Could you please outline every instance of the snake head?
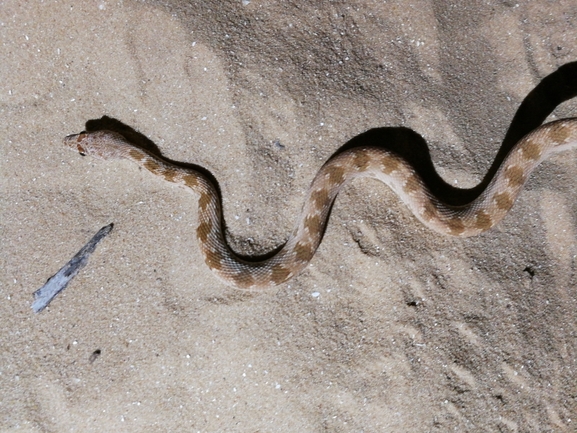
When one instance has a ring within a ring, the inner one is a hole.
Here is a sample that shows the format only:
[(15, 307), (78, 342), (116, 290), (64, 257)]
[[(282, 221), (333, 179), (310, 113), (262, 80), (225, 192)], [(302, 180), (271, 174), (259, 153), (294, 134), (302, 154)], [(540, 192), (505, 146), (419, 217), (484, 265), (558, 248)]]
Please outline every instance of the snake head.
[(66, 136), (64, 140), (64, 144), (71, 148), (75, 149), (83, 156), (87, 155), (88, 152), (83, 144), (88, 134), (84, 130), (83, 132)]
[(122, 153), (126, 151), (127, 140), (120, 134), (112, 131), (104, 130), (90, 132), (84, 131), (78, 134), (70, 135), (64, 138), (64, 144), (74, 150), (76, 150), (83, 156), (90, 155), (102, 159), (108, 159), (122, 157)]

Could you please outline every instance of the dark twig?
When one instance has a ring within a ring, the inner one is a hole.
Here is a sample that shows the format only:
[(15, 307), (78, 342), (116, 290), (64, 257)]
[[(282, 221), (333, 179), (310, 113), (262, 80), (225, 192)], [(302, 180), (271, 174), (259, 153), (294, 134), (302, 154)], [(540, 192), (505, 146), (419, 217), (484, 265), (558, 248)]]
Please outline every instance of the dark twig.
[(57, 294), (61, 292), (86, 264), (90, 255), (93, 253), (97, 245), (103, 238), (109, 234), (113, 227), (113, 222), (98, 231), (93, 237), (71, 260), (54, 275), (47, 280), (46, 284), (33, 293), (35, 299), (32, 305), (32, 309), (37, 313), (43, 310)]

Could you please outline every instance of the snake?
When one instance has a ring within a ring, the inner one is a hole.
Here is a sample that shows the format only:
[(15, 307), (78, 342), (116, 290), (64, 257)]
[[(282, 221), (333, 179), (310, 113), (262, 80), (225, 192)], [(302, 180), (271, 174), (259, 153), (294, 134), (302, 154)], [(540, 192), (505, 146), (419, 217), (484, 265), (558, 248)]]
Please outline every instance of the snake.
[(204, 261), (216, 276), (225, 283), (239, 289), (262, 289), (282, 284), (298, 274), (309, 264), (321, 242), (333, 202), (341, 190), (355, 178), (374, 178), (388, 185), (425, 226), (443, 235), (465, 237), (477, 235), (490, 229), (500, 222), (510, 210), (532, 171), (543, 161), (553, 154), (577, 147), (577, 118), (567, 118), (541, 125), (518, 141), (507, 154), (482, 192), (469, 203), (456, 206), (444, 202), (435, 195), (408, 161), (392, 151), (372, 146), (360, 146), (340, 152), (330, 157), (318, 171), (308, 190), (302, 209), (287, 240), (274, 254), (259, 261), (251, 261), (236, 254), (225, 240), (225, 224), (218, 185), (203, 171), (177, 165), (139, 147), (117, 132), (108, 130), (86, 131), (65, 137), (64, 144), (83, 155), (88, 155), (105, 160), (127, 159), (165, 180), (187, 187), (199, 196), (198, 225), (196, 234)]

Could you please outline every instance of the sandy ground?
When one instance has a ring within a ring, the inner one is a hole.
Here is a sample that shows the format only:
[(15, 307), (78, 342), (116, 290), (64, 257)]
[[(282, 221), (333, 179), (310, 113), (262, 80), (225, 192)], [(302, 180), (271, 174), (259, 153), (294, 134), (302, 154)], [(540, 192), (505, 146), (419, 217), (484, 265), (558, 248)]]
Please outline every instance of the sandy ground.
[[(574, 0), (462, 2), (454, 7), (444, 0), (321, 2), (201, 1), (65, 1), (24, 2), (5, 0), (0, 5), (0, 203), (0, 323), (0, 430), (7, 432), (195, 432), (478, 432), (569, 432), (577, 430), (577, 150), (553, 157), (537, 169), (509, 216), (494, 230), (471, 239), (446, 239), (423, 227), (388, 188), (375, 181), (356, 181), (338, 197), (323, 243), (308, 269), (289, 283), (254, 294), (223, 286), (203, 263), (195, 238), (197, 197), (152, 175), (127, 161), (106, 162), (80, 156), (61, 145), (63, 136), (83, 130), (86, 122), (107, 115), (144, 134), (170, 159), (206, 166), (220, 182), (230, 243), (243, 254), (260, 254), (282, 243), (291, 229), (309, 183), (323, 162), (347, 141), (374, 127), (402, 128), (426, 140), (434, 166), (449, 186), (472, 187), (484, 178), (524, 98), (548, 82), (538, 99), (527, 104), (519, 128), (533, 128), (544, 119), (577, 116), (577, 103), (570, 100), (577, 85), (577, 5)], [(73, 256), (98, 229), (112, 221), (116, 225), (72, 284), (39, 315), (31, 311), (32, 293)]]

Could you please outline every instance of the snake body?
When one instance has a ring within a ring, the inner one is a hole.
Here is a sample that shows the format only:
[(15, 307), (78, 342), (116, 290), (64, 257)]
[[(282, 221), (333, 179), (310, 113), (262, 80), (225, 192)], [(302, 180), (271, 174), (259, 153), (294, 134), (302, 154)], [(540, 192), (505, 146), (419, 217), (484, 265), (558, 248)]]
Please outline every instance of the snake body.
[(445, 235), (465, 237), (476, 235), (493, 227), (507, 214), (532, 171), (551, 154), (577, 147), (577, 118), (559, 120), (543, 125), (527, 135), (517, 143), (503, 160), (491, 181), (478, 197), (466, 205), (452, 206), (444, 203), (434, 196), (411, 165), (399, 156), (389, 151), (374, 147), (356, 147), (333, 156), (319, 170), (308, 191), (304, 205), (293, 230), (284, 246), (274, 255), (260, 262), (245, 261), (237, 256), (227, 244), (224, 234), (224, 220), (217, 186), (204, 173), (172, 164), (134, 145), (118, 133), (104, 130), (82, 133), (66, 137), (63, 143), (85, 155), (91, 155), (105, 160), (126, 158), (168, 181), (186, 186), (199, 195), (199, 224), (196, 233), (206, 264), (225, 283), (241, 289), (259, 289), (281, 284), (299, 273), (311, 260), (321, 241), (332, 203), (341, 189), (354, 178), (367, 177), (378, 179), (391, 187), (422, 223), (433, 230)]

